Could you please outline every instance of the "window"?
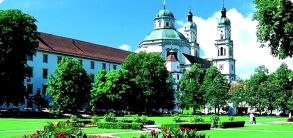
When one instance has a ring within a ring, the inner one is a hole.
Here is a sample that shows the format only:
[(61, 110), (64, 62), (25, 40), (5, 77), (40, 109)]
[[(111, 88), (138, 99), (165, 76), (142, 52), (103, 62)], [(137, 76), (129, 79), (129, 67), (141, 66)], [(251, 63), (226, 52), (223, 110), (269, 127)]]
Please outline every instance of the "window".
[(169, 27), (169, 22), (166, 22), (166, 26)]
[(177, 74), (177, 80), (179, 80), (179, 74)]
[(42, 88), (43, 95), (46, 95), (46, 91), (48, 86), (47, 85), (43, 85), (43, 90)]
[(29, 55), (27, 58), (28, 61), (33, 61), (33, 55)]
[(159, 21), (159, 27), (161, 27), (161, 21)]
[(221, 47), (220, 50), (220, 56), (224, 55), (223, 54), (223, 47)]
[(28, 94), (32, 94), (33, 92), (33, 84), (27, 84), (27, 92)]
[(33, 77), (33, 68), (32, 67), (28, 67), (27, 73), (27, 77)]
[(105, 70), (106, 70), (106, 63), (102, 63), (102, 69)]
[(61, 62), (62, 58), (63, 57), (59, 56), (57, 58), (57, 63), (59, 64)]
[(47, 54), (43, 54), (43, 63), (48, 63), (48, 55)]
[(224, 47), (224, 56), (226, 56), (226, 49)]
[(231, 66), (232, 72), (234, 70), (234, 66), (232, 64)]
[(91, 69), (94, 69), (95, 67), (95, 62), (93, 61), (90, 62), (91, 66)]
[(115, 65), (113, 65), (113, 69), (116, 70), (117, 68), (117, 66)]
[(48, 75), (48, 69), (43, 69), (43, 78), (46, 79), (47, 79)]

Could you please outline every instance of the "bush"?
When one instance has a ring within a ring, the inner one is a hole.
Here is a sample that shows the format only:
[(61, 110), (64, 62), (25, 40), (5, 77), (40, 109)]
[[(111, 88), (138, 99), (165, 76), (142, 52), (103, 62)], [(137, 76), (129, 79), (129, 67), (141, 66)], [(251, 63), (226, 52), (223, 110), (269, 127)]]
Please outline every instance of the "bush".
[(143, 126), (142, 123), (130, 123), (114, 122), (99, 122), (96, 124), (98, 128), (109, 129), (129, 129), (140, 130), (142, 127)]
[(229, 128), (240, 127), (244, 127), (245, 123), (245, 121), (232, 121), (234, 122), (228, 121), (230, 122), (221, 122), (219, 126), (222, 128)]
[(100, 117), (98, 116), (93, 116), (92, 119), (92, 123), (95, 124), (98, 122), (100, 122)]
[(218, 127), (220, 119), (219, 116), (215, 115), (212, 115), (214, 116), (210, 116), (212, 117), (210, 118), (212, 122), (212, 125), (210, 126), (214, 127)]
[[(151, 125), (155, 124), (155, 121), (153, 120), (149, 120), (148, 121), (147, 116), (140, 116), (139, 118), (139, 115), (135, 115), (133, 118), (133, 122), (139, 123), (143, 123), (145, 125)], [(131, 123), (129, 119), (128, 122), (129, 123)]]
[(176, 123), (185, 122), (185, 121), (181, 119), (180, 115), (176, 114), (177, 115), (174, 115), (173, 121)]
[(115, 114), (113, 113), (108, 113), (110, 114), (105, 114), (104, 117), (105, 121), (108, 122), (116, 122)]
[(199, 133), (198, 134), (197, 129), (182, 128), (170, 129), (167, 128), (162, 130), (162, 133), (159, 132), (155, 132), (155, 130), (151, 130), (150, 133), (144, 134), (146, 135), (141, 135), (140, 138), (172, 138), (170, 137), (179, 138), (204, 138), (206, 137), (205, 134), (201, 133)]
[[(38, 130), (33, 134), (27, 137), (33, 138), (49, 138), (54, 137), (61, 138), (70, 137), (81, 138), (85, 138), (87, 137), (86, 134), (83, 133), (81, 129), (78, 128), (80, 127), (74, 127), (70, 121), (68, 120), (65, 122), (57, 122), (53, 124), (54, 123), (47, 124), (49, 125), (44, 126), (44, 129), (41, 131)], [(28, 136), (24, 136), (26, 137)]]
[(194, 117), (190, 119), (190, 120), (191, 123), (195, 123), (204, 122), (204, 119), (202, 117), (198, 116), (192, 116)]
[(163, 124), (161, 125), (161, 129), (171, 129), (171, 130), (179, 128), (183, 128), (196, 129), (199, 131), (202, 130), (210, 130), (211, 126), (211, 124), (209, 123), (177, 123), (175, 124)]

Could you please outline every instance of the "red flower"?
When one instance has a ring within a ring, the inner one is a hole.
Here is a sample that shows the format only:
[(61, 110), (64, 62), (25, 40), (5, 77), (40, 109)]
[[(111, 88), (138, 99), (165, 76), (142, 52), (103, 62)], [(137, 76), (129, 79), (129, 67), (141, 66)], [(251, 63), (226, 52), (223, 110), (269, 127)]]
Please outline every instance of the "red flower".
[(190, 128), (185, 128), (185, 131), (188, 132), (190, 131)]
[(155, 136), (155, 130), (154, 129), (150, 131), (151, 136)]
[(55, 137), (58, 138), (66, 138), (66, 137), (62, 132), (58, 132), (57, 136)]

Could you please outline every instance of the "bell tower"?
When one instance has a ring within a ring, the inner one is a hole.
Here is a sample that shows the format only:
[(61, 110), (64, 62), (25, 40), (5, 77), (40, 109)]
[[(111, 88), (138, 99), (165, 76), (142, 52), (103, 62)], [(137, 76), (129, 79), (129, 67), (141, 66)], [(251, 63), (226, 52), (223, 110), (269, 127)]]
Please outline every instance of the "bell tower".
[(188, 21), (184, 26), (184, 35), (187, 39), (190, 45), (190, 54), (193, 56), (199, 57), (199, 44), (197, 42), (197, 26), (193, 21), (193, 15), (191, 11), (191, 10), (190, 8), (187, 16), (188, 17)]
[(221, 11), (221, 18), (218, 23), (217, 30), (217, 34), (218, 36), (216, 40), (215, 41), (215, 45), (217, 49), (217, 55), (215, 59), (213, 61), (214, 66), (216, 66), (227, 79), (229, 83), (230, 82), (235, 81), (236, 76), (235, 71), (235, 61), (233, 51), (234, 53), (233, 46), (233, 42), (231, 38), (231, 23), (229, 19), (227, 18), (226, 13), (226, 9), (223, 5), (223, 7)]

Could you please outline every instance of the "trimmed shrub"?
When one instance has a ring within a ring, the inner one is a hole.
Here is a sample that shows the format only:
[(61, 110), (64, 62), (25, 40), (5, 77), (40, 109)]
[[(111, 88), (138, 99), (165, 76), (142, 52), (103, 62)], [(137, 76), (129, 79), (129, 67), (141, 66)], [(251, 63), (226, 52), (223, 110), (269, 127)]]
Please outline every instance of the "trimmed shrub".
[(234, 122), (228, 121), (230, 122), (221, 122), (219, 126), (222, 128), (229, 128), (240, 127), (244, 127), (245, 123), (245, 121), (232, 121)]
[(95, 124), (98, 122), (100, 122), (100, 117), (98, 116), (93, 116), (92, 119), (92, 123)]
[(204, 119), (202, 117), (198, 116), (193, 116), (190, 120), (191, 123), (195, 123), (204, 122)]
[(115, 114), (113, 113), (108, 113), (110, 114), (105, 114), (104, 117), (105, 121), (108, 122), (116, 122)]
[(129, 129), (140, 130), (142, 127), (143, 126), (142, 123), (130, 123), (114, 122), (99, 122), (96, 124), (98, 128), (109, 129)]
[(220, 120), (219, 116), (215, 115), (212, 115), (210, 119), (211, 119), (212, 123), (212, 125), (210, 126), (214, 127), (218, 127), (219, 126), (219, 122)]
[(211, 124), (207, 123), (177, 123), (175, 124), (162, 124), (161, 127), (163, 129), (168, 129), (168, 128), (172, 130), (174, 129), (181, 128), (188, 128), (193, 130), (194, 129), (199, 130), (197, 131), (204, 130), (210, 130), (211, 126)]

